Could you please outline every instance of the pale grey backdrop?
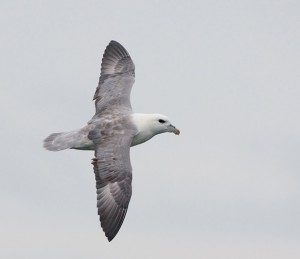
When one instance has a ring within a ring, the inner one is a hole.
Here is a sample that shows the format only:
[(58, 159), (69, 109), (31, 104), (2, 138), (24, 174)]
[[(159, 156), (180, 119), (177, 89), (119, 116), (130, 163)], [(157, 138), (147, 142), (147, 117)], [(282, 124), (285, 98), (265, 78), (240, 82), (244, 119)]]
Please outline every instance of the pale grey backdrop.
[[(99, 1), (10, 1), (0, 0), (0, 53), (1, 115), (0, 244), (0, 258), (103, 258), (107, 259), (116, 258), (206, 258), (210, 259), (229, 258), (300, 258), (300, 203), (300, 120), (300, 78), (300, 1), (292, 1)], [(121, 42), (131, 54), (136, 66), (136, 80), (132, 95), (132, 104), (136, 112), (159, 112), (167, 115), (182, 132), (179, 137), (169, 134), (160, 135), (149, 142), (132, 149), (133, 178), (133, 195), (126, 219), (118, 235), (112, 243), (108, 243), (99, 225), (96, 209), (95, 185), (91, 162), (92, 152), (68, 151), (52, 153), (42, 149), (42, 141), (49, 133), (82, 127), (94, 113), (93, 96), (98, 80), (103, 51), (111, 39)]]

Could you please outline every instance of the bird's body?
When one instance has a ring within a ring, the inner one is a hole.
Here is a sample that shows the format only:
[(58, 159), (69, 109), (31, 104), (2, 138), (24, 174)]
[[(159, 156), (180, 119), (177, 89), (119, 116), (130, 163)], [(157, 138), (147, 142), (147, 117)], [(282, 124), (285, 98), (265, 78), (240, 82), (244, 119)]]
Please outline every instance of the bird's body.
[(94, 96), (96, 112), (92, 119), (83, 128), (69, 132), (57, 133), (52, 134), (44, 140), (44, 147), (51, 151), (58, 151), (66, 149), (91, 150), (95, 150), (95, 157), (93, 161), (97, 192), (97, 201), (98, 213), (100, 216), (101, 225), (109, 241), (113, 239), (118, 232), (122, 224), (126, 214), (131, 195), (131, 183), (132, 179), (130, 157), (130, 147), (143, 143), (158, 134), (166, 132), (172, 132), (179, 135), (179, 131), (171, 124), (166, 116), (158, 114), (148, 114), (132, 113), (130, 101), (130, 94), (132, 86), (134, 82), (134, 65), (128, 53), (123, 46), (112, 40), (106, 49), (102, 60), (100, 80)]
[[(86, 150), (95, 150), (95, 146), (92, 140), (88, 136), (90, 131), (95, 128), (94, 123), (93, 122), (80, 129), (69, 132), (57, 133), (53, 133), (45, 140), (44, 147), (51, 151), (58, 151), (69, 148), (71, 149)], [(156, 135), (164, 132), (157, 132), (155, 128), (151, 128), (152, 124), (151, 121), (157, 118), (166, 118), (165, 116), (158, 114), (148, 114), (134, 113), (130, 116), (125, 116), (125, 121), (130, 120), (134, 126), (136, 131), (131, 143), (131, 147), (136, 145), (141, 144), (147, 141)], [(102, 123), (99, 122), (99, 127), (103, 128), (108, 127), (109, 124), (116, 125), (118, 119), (114, 120), (110, 118), (106, 120), (104, 117)]]

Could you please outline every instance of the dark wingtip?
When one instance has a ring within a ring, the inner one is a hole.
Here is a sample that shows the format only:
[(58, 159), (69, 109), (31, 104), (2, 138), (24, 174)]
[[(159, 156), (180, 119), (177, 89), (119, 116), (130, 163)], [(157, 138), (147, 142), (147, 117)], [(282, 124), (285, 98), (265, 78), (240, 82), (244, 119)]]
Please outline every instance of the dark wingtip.
[(94, 95), (93, 100), (99, 101), (102, 97), (99, 95), (100, 87), (101, 83), (106, 79), (115, 74), (131, 73), (134, 78), (134, 73), (135, 67), (133, 62), (129, 54), (125, 48), (118, 42), (114, 40), (111, 40), (107, 46), (104, 52), (101, 64), (101, 70), (98, 87), (97, 86), (96, 91)]
[(118, 213), (117, 218), (113, 219), (113, 221), (108, 224), (110, 225), (105, 224), (103, 219), (102, 221), (101, 219), (101, 215), (100, 218), (101, 226), (109, 242), (111, 242), (115, 237), (118, 233), (122, 225), (126, 215), (127, 211), (127, 209), (123, 209), (122, 208), (121, 213)]
[(105, 235), (108, 241), (110, 242), (114, 239), (117, 234), (117, 233), (118, 232), (114, 233), (105, 232)]
[[(125, 72), (129, 70), (134, 70), (134, 65), (131, 60), (129, 53), (127, 51), (121, 44), (114, 40), (111, 40), (104, 52), (103, 59), (102, 57), (101, 72), (101, 76), (108, 75), (121, 72)], [(129, 65), (124, 68), (125, 67), (119, 67), (118, 64), (123, 60), (130, 60), (132, 64), (127, 64)]]
[(110, 242), (115, 238), (113, 237), (106, 236), (109, 242)]
[(115, 45), (120, 47), (124, 49), (125, 49), (119, 42), (115, 40), (111, 40), (108, 45), (108, 46), (111, 45)]
[(130, 57), (130, 56), (126, 49), (118, 42), (114, 40), (111, 40), (107, 46), (104, 52), (103, 59), (107, 58), (106, 57), (106, 56), (110, 56), (110, 58), (116, 58), (118, 59), (126, 57)]
[(118, 224), (117, 227), (114, 231), (110, 230), (107, 230), (106, 233), (104, 229), (102, 225), (103, 232), (104, 230), (105, 235), (110, 243), (116, 236), (120, 229), (123, 222), (123, 219), (122, 222), (119, 226)]

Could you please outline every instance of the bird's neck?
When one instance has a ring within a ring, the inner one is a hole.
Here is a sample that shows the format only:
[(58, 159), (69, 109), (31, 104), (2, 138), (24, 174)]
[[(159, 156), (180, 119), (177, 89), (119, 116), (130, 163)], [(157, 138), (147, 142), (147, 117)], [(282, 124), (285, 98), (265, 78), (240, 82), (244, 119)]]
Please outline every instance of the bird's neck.
[(133, 114), (132, 115), (132, 121), (134, 125), (135, 125), (137, 129), (137, 133), (132, 142), (132, 145), (130, 146), (134, 146), (145, 142), (152, 138), (156, 134), (152, 127), (151, 126), (151, 122), (153, 119), (153, 114), (145, 114), (139, 113), (135, 113)]

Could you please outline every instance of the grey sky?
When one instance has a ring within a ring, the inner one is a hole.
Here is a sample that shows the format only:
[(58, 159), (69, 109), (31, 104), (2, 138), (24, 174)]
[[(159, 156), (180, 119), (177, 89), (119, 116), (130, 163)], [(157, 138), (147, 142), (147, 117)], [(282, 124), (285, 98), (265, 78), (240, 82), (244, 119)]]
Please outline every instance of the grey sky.
[[(300, 258), (300, 203), (300, 120), (300, 72), (300, 1), (279, 1), (30, 1), (0, 1), (1, 55), (1, 125), (2, 145), (1, 151), (2, 170), (0, 184), (1, 213), (0, 258), (121, 258), (240, 258)], [(80, 128), (94, 115), (93, 95), (97, 85), (103, 51), (111, 39), (119, 41), (129, 52), (136, 66), (136, 81), (131, 98), (134, 112), (157, 112), (167, 115), (182, 133), (179, 137), (165, 133), (131, 150), (133, 170), (133, 195), (125, 221), (113, 243), (108, 243), (100, 227), (96, 209), (95, 182), (91, 162), (92, 152), (69, 151), (53, 153), (42, 150), (42, 141), (49, 133)]]

